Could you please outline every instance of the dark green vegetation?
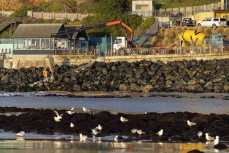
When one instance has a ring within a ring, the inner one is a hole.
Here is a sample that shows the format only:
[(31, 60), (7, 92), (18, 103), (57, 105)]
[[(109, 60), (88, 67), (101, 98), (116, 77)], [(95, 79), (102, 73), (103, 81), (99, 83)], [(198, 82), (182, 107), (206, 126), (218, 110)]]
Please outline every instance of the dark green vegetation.
[(118, 91), (143, 92), (187, 92), (200, 93), (204, 92), (225, 93), (229, 93), (229, 59), (215, 60), (204, 61), (202, 60), (198, 61), (194, 60), (188, 61), (177, 61), (165, 63), (148, 61), (144, 60), (143, 61), (130, 63), (126, 62), (122, 62), (106, 63), (96, 62), (91, 66), (79, 71), (79, 72), (74, 71), (78, 66), (55, 66), (53, 69), (53, 79), (49, 81), (43, 81), (43, 68), (37, 68), (33, 67), (29, 68), (23, 68), (18, 70), (12, 69), (0, 69), (0, 91), (51, 91), (103, 91), (107, 92)]
[[(143, 21), (142, 17), (137, 15), (133, 15), (125, 13), (122, 12), (126, 10), (126, 6), (128, 5), (127, 0), (115, 0), (117, 1), (111, 0), (96, 0), (98, 1), (93, 0), (89, 0), (89, 2), (83, 4), (80, 9), (80, 12), (86, 12), (92, 14), (83, 20), (83, 24), (88, 25), (98, 24), (106, 22), (108, 22), (116, 20), (121, 20), (132, 28), (133, 30), (137, 28)], [(127, 31), (121, 26), (114, 26), (110, 27), (107, 27), (94, 29), (88, 31), (90, 35), (110, 35), (112, 32), (113, 36), (126, 36)]]

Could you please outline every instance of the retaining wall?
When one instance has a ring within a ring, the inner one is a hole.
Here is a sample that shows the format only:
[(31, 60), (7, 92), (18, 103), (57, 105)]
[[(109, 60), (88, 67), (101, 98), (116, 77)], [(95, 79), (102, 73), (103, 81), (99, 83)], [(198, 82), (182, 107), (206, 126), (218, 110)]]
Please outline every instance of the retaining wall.
[(97, 60), (95, 56), (87, 55), (50, 55), (35, 55), (37, 56), (31, 55), (14, 55), (12, 59), (4, 59), (3, 64), (4, 68), (11, 68), (18, 69), (22, 67), (51, 67), (51, 65), (79, 65), (85, 63), (90, 63), (96, 61), (109, 63), (108, 62), (126, 61), (129, 62), (134, 62), (144, 60), (157, 61), (159, 60), (165, 63), (169, 61), (190, 60), (199, 60), (203, 59), (203, 60), (224, 59), (229, 58), (229, 54), (228, 52), (224, 53), (194, 54), (186, 54), (178, 55), (180, 54), (166, 55), (142, 55), (120, 56), (114, 56), (98, 57)]

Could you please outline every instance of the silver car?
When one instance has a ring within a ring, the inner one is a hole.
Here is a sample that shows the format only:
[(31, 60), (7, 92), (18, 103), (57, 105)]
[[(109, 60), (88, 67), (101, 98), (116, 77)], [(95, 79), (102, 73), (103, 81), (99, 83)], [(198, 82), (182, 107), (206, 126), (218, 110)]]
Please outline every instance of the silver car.
[(221, 27), (227, 26), (227, 22), (225, 18), (207, 18), (203, 20), (198, 22), (197, 25), (197, 26), (212, 27), (212, 28)]

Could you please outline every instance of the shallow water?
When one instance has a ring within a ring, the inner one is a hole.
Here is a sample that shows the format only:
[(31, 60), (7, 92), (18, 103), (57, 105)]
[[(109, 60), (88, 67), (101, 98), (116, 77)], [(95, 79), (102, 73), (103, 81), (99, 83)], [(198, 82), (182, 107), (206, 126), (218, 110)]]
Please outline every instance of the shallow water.
[[(14, 107), (13, 106), (25, 108), (56, 108), (67, 109), (73, 107), (81, 109), (83, 106), (95, 110), (109, 110), (113, 112), (143, 113), (146, 112), (157, 112), (161, 113), (168, 112), (184, 112), (184, 111), (208, 114), (212, 113), (221, 114), (229, 114), (228, 105), (229, 107), (229, 100), (224, 100), (221, 98), (215, 98), (185, 97), (181, 98), (169, 97), (151, 97), (129, 98), (73, 98), (62, 96), (44, 96), (44, 94), (22, 93), (13, 94), (3, 93), (0, 96), (0, 106), (3, 107)], [(185, 153), (190, 150), (197, 149), (204, 151), (208, 153), (215, 152), (229, 152), (229, 150), (220, 151), (214, 150), (212, 144), (208, 145), (200, 143), (198, 144), (176, 143), (160, 143), (138, 142), (123, 143), (119, 142), (118, 143), (110, 142), (114, 138), (102, 138), (106, 140), (98, 143), (90, 141), (82, 142), (79, 141), (77, 136), (71, 140), (72, 136), (59, 134), (53, 135), (41, 135), (29, 133), (26, 133), (24, 141), (23, 139), (16, 140), (17, 138), (15, 133), (8, 133), (0, 130), (0, 153), (43, 153), (71, 153), (75, 152), (84, 153)]]
[(26, 94), (22, 93), (15, 96), (8, 96), (0, 95), (0, 106), (2, 107), (6, 106), (9, 107), (14, 106), (18, 107), (37, 108), (61, 108), (65, 109), (73, 107), (78, 108), (86, 107), (91, 109), (100, 110), (108, 110), (116, 112), (130, 112), (134, 113), (153, 112), (157, 112), (161, 113), (168, 112), (183, 112), (187, 111), (190, 112), (194, 112), (208, 114), (212, 113), (221, 114), (229, 114), (229, 109), (227, 109), (229, 105), (229, 100), (224, 100), (221, 98), (207, 98), (191, 97), (193, 98), (187, 97), (182, 98), (168, 97), (149, 97), (127, 98), (74, 98), (62, 96), (56, 96), (58, 97), (52, 96), (37, 96), (33, 94), (26, 93)]
[(130, 143), (116, 142), (103, 142), (99, 143), (89, 142), (65, 141), (42, 141), (38, 140), (32, 141), (23, 141), (8, 140), (0, 142), (0, 152), (3, 153), (32, 153), (30, 152), (37, 153), (67, 153), (65, 152), (71, 153), (75, 152), (84, 153), (185, 153), (190, 150), (197, 149), (204, 151), (208, 153), (215, 152), (228, 152), (229, 150), (220, 151), (214, 150), (212, 145), (209, 145), (197, 143), (181, 144), (183, 143), (156, 143), (134, 142)]

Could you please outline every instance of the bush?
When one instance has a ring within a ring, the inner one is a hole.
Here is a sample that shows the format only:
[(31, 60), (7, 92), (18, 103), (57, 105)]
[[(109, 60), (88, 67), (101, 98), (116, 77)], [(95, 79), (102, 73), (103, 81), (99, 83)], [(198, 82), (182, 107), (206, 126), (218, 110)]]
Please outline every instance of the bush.
[(26, 6), (24, 7), (23, 7), (14, 11), (14, 14), (13, 12), (12, 16), (17, 17), (23, 17), (27, 16), (27, 11), (31, 10), (34, 8), (31, 6)]

